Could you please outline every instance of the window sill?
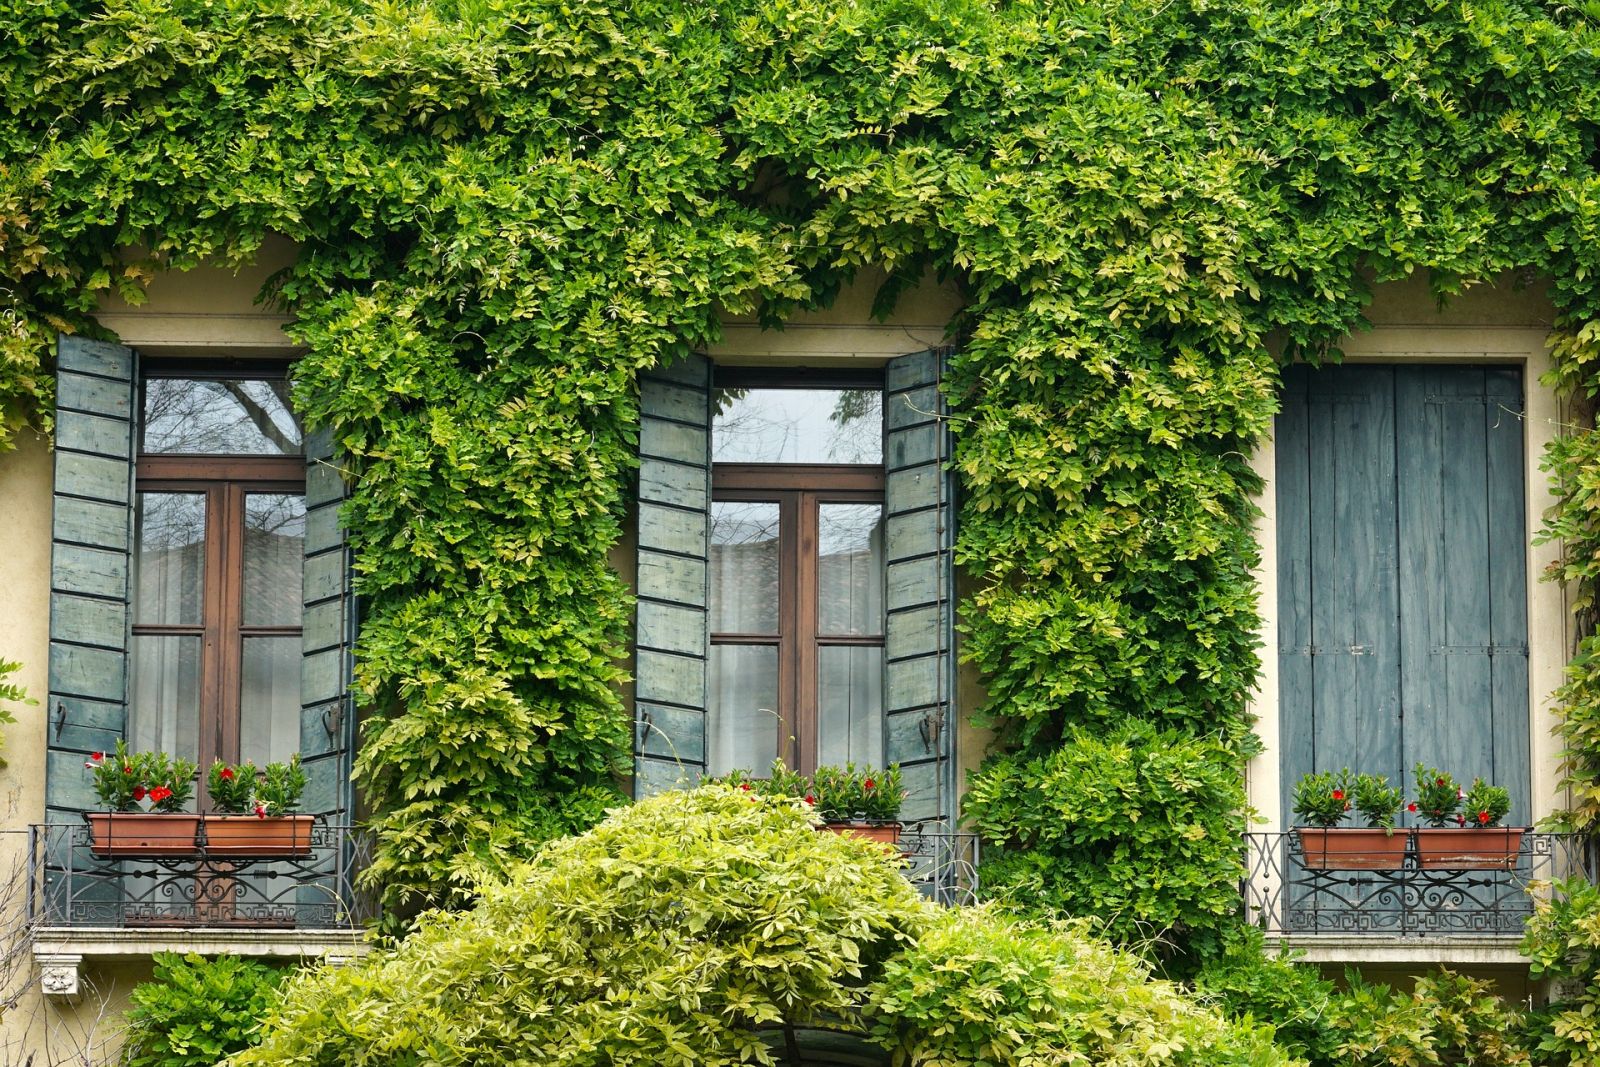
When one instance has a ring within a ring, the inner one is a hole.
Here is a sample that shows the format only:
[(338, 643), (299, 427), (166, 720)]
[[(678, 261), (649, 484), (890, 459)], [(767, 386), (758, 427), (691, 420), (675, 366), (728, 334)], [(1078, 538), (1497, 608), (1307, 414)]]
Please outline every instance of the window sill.
[(1453, 966), (1527, 966), (1528, 960), (1517, 951), (1521, 938), (1515, 935), (1385, 937), (1381, 935), (1293, 935), (1273, 942), (1282, 949), (1298, 953), (1300, 961), (1316, 964), (1447, 964)]
[(46, 996), (71, 1002), (80, 994), (80, 970), (85, 960), (115, 962), (147, 959), (157, 952), (192, 953), (207, 956), (226, 954), (260, 958), (295, 959), (317, 958), (340, 965), (364, 956), (371, 950), (360, 931), (252, 928), (224, 929), (200, 927), (178, 927), (144, 930), (110, 927), (39, 927), (33, 931), (32, 953), (40, 971), (41, 988)]

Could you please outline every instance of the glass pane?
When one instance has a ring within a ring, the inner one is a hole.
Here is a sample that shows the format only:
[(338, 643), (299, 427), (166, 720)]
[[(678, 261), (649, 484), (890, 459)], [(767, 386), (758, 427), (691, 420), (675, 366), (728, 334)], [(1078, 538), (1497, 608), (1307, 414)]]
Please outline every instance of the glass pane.
[(713, 430), (713, 461), (720, 463), (798, 463), (877, 464), (882, 462), (882, 395), (878, 389), (749, 389), (717, 389)]
[(246, 637), (242, 644), (240, 758), (253, 761), (259, 766), (269, 762), (285, 761), (300, 749), (300, 677), (301, 643), (298, 637)]
[(148, 378), (144, 384), (141, 452), (155, 453), (258, 455), (263, 454), (301, 454), (301, 430), (289, 404), (290, 384), (282, 380)]
[(710, 573), (709, 578), (710, 626), (713, 633), (746, 634), (776, 634), (778, 627), (779, 506), (775, 503), (729, 502), (721, 501), (712, 503), (710, 530)]
[(819, 510), (818, 607), (819, 633), (829, 635), (880, 635), (883, 631), (883, 596), (884, 574), (882, 505), (820, 504)]
[(132, 639), (132, 698), (130, 712), (130, 748), (137, 751), (157, 750), (194, 760), (198, 758), (198, 740), (201, 640), (199, 636), (135, 635)]
[(883, 765), (883, 649), (879, 647), (847, 646), (824, 646), (819, 648), (818, 673), (818, 761), (820, 765), (840, 765), (849, 761), (878, 767)]
[(707, 729), (709, 773), (717, 776), (738, 768), (765, 774), (778, 754), (779, 726), (777, 707), (777, 650), (775, 646), (712, 645), (710, 649), (708, 668), (709, 703)]
[(280, 493), (251, 493), (246, 495), (243, 564), (243, 620), (246, 625), (299, 625), (302, 608), (302, 579), (305, 526), (305, 504), (303, 495)]
[(139, 492), (136, 515), (135, 595), (134, 621), (138, 623), (180, 625), (201, 623), (204, 584), (206, 501), (204, 494)]

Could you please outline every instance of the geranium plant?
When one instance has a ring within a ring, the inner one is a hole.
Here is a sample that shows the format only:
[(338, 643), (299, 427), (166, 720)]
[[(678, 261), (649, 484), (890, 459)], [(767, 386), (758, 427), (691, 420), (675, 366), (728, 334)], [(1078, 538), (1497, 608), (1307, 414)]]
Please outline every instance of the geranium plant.
[(1393, 830), (1395, 817), (1403, 803), (1403, 793), (1400, 788), (1389, 786), (1387, 778), (1381, 775), (1363, 774), (1357, 776), (1354, 785), (1354, 798), (1355, 808), (1366, 821), (1367, 827)]
[(881, 770), (868, 767), (858, 771), (851, 761), (842, 767), (829, 766), (819, 767), (812, 776), (809, 797), (816, 811), (825, 821), (838, 822), (857, 820), (874, 821), (891, 821), (896, 820), (906, 797), (898, 765), (891, 765)]
[(289, 761), (266, 764), (256, 788), (254, 813), (263, 818), (280, 816), (297, 809), (307, 782), (306, 776), (301, 766), (299, 754), (294, 754)]
[(112, 812), (137, 812), (141, 803), (148, 803), (152, 812), (179, 813), (192, 797), (197, 766), (192, 760), (171, 757), (164, 752), (130, 753), (124, 740), (119, 740), (110, 758), (103, 752), (94, 752), (84, 766), (92, 772), (96, 795), (104, 806)]
[(1342, 821), (1353, 805), (1353, 786), (1351, 773), (1347, 767), (1335, 772), (1316, 772), (1305, 774), (1295, 786), (1293, 813), (1315, 827), (1332, 828)]
[(219, 760), (213, 763), (208, 775), (208, 789), (212, 802), (219, 811), (228, 814), (245, 814), (251, 812), (254, 806), (254, 794), (259, 771), (252, 762), (231, 765)]
[(1486, 783), (1482, 778), (1476, 778), (1464, 797), (1464, 813), (1467, 825), (1482, 828), (1492, 828), (1498, 826), (1508, 813), (1511, 805), (1510, 795), (1507, 789)]
[(1415, 767), (1416, 787), (1417, 793), (1416, 798), (1408, 807), (1409, 811), (1419, 815), (1433, 828), (1441, 828), (1453, 820), (1458, 825), (1464, 825), (1465, 818), (1459, 814), (1465, 795), (1452, 775), (1432, 767), (1428, 767), (1419, 762)]

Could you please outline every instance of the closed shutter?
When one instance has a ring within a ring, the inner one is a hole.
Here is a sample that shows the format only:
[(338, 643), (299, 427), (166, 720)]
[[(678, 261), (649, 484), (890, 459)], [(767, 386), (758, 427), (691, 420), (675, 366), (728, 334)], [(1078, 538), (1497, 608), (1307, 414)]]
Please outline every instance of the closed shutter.
[(1383, 774), (1412, 794), (1411, 769), (1420, 760), (1469, 781), (1479, 775), (1511, 791), (1511, 824), (1529, 821), (1530, 804), (1524, 487), (1520, 371), (1510, 368), (1446, 366), (1345, 366), (1289, 369), (1276, 433), (1280, 698), (1284, 814), (1290, 812), (1294, 784), (1304, 772), (1341, 768)]
[(349, 581), (351, 571), (348, 547), (339, 520), (339, 510), (347, 495), (346, 482), (336, 461), (330, 433), (324, 430), (306, 435), (306, 529), (304, 547), (302, 641), (302, 709), (299, 745), (308, 782), (302, 810), (327, 816), (332, 822), (348, 822), (351, 815), (350, 755), (354, 747), (354, 704), (351, 688), (357, 612)]
[(888, 364), (884, 405), (886, 485), (886, 750), (888, 761), (900, 763), (908, 794), (902, 817), (908, 821), (952, 817), (954, 790), (953, 771), (953, 516), (952, 481), (946, 468), (950, 453), (950, 437), (939, 387), (944, 351), (926, 351), (896, 358)]
[(710, 495), (711, 363), (705, 356), (691, 355), (668, 366), (644, 373), (640, 385), (640, 460), (638, 501), (637, 614), (635, 641), (635, 797), (644, 797), (673, 787), (694, 785), (705, 771), (708, 522)]
[(52, 543), (46, 796), (49, 822), (73, 822), (79, 812), (99, 807), (84, 765), (87, 753), (111, 751), (126, 729), (130, 579), (136, 356), (128, 347), (61, 335), (57, 348), (58, 380)]

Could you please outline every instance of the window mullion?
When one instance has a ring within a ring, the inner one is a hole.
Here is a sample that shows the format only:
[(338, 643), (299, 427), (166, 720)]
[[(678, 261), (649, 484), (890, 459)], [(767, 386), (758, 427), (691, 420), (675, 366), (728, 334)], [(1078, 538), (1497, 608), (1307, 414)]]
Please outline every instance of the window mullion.
[(797, 533), (793, 565), (797, 587), (792, 616), (796, 669), (796, 733), (799, 740), (801, 766), (809, 773), (815, 769), (818, 751), (817, 726), (817, 494), (803, 491), (797, 496), (795, 509)]

